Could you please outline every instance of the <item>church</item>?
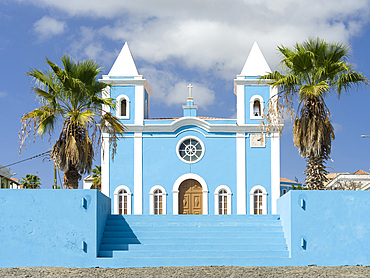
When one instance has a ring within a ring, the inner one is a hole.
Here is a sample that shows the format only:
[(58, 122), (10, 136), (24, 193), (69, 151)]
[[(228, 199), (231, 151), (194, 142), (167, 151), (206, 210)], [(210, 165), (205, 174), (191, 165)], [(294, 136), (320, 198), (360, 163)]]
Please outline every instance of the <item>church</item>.
[(196, 100), (192, 95), (192, 84), (187, 87), (189, 94), (182, 107), (184, 116), (177, 118), (149, 118), (151, 90), (146, 79), (139, 73), (130, 50), (126, 42), (108, 74), (98, 81), (110, 84), (109, 88), (103, 93), (105, 97), (113, 98), (116, 102), (116, 110), (111, 112), (125, 125), (125, 134), (117, 143), (117, 154), (112, 161), (109, 145), (109, 134), (103, 134), (102, 153), (102, 192), (113, 200), (111, 209), (114, 214), (134, 215), (167, 215), (190, 214), (213, 215), (225, 214), (234, 215), (259, 214), (277, 214), (277, 200), (280, 195), (280, 140), (278, 131), (267, 133), (262, 127), (261, 123), (268, 100), (276, 93), (275, 89), (257, 78), (271, 71), (256, 42), (254, 44), (240, 74), (234, 80), (234, 92), (236, 96), (237, 118), (233, 119), (198, 116)]

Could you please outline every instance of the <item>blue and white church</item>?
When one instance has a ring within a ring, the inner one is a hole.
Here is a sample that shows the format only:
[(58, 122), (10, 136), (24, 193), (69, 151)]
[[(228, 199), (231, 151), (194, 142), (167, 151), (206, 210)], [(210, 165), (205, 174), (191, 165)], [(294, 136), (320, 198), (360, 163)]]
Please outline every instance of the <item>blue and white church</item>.
[(215, 215), (224, 214), (242, 215), (251, 214), (277, 214), (277, 200), (280, 195), (280, 142), (278, 130), (268, 133), (262, 127), (261, 123), (267, 102), (276, 92), (274, 88), (259, 80), (258, 76), (271, 71), (256, 42), (254, 44), (240, 74), (234, 80), (234, 93), (236, 97), (237, 119), (218, 118), (198, 116), (196, 102), (192, 96), (192, 85), (188, 85), (189, 95), (184, 102), (182, 118), (149, 118), (150, 97), (152, 92), (146, 80), (139, 72), (126, 42), (108, 74), (103, 76), (100, 81), (112, 85), (104, 92), (104, 96), (116, 99), (116, 110), (112, 111), (126, 128), (126, 133), (117, 143), (117, 154), (112, 161), (109, 145), (109, 134), (103, 134), (102, 153), (102, 192), (112, 199), (112, 213), (119, 214), (151, 215), (156, 214), (168, 215), (189, 214)]

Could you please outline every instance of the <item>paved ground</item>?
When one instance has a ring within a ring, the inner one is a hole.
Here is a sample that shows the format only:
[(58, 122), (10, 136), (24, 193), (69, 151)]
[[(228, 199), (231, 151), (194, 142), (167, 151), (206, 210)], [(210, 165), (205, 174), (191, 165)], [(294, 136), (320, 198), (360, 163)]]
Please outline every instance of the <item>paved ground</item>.
[(193, 278), (202, 277), (252, 277), (266, 278), (275, 277), (293, 278), (310, 277), (341, 277), (346, 278), (359, 277), (363, 278), (370, 277), (370, 266), (352, 266), (330, 267), (320, 267), (316, 266), (306, 267), (230, 267), (217, 266), (213, 267), (169, 267), (147, 268), (130, 268), (112, 269), (90, 268), (58, 268), (52, 267), (8, 268), (0, 269), (0, 277), (98, 277), (96, 278), (105, 277), (189, 277)]

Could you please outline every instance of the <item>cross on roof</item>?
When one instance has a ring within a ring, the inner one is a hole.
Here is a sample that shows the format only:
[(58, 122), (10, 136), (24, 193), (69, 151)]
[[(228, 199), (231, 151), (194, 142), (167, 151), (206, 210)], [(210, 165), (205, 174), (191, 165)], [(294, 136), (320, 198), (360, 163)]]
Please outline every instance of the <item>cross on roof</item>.
[(188, 99), (192, 99), (191, 91), (193, 87), (192, 83), (191, 85), (190, 83), (187, 87), (189, 88), (189, 95)]

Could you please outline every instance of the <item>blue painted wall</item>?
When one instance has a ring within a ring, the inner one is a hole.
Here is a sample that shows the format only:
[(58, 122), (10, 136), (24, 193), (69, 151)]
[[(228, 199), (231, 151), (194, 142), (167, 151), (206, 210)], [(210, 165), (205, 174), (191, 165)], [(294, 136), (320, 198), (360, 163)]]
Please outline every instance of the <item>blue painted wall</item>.
[(84, 267), (95, 266), (99, 240), (102, 234), (107, 216), (110, 212), (110, 199), (104, 196), (97, 190), (11, 190), (4, 189), (0, 191), (0, 209), (1, 213), (0, 222), (0, 267), (39, 266), (79, 266)]
[[(308, 265), (312, 264), (321, 265), (355, 265), (359, 264), (366, 265), (370, 265), (370, 192), (352, 191), (307, 191), (293, 190), (278, 199), (278, 213), (280, 214), (288, 246), (291, 253), (292, 265)], [(305, 240), (303, 248), (301, 245), (301, 239)]]
[(267, 197), (267, 213), (271, 215), (271, 138), (266, 136), (266, 147), (258, 147), (250, 148), (250, 136), (246, 138), (246, 173), (247, 187), (246, 192), (247, 196), (247, 214), (250, 214), (250, 192), (254, 186), (259, 185), (263, 186), (266, 190), (268, 194)]
[(253, 86), (245, 86), (245, 123), (248, 124), (259, 124), (261, 123), (261, 119), (251, 119), (250, 116), (250, 101), (252, 96), (257, 95), (261, 96), (262, 97), (264, 102), (264, 106), (266, 106), (268, 99), (269, 101), (270, 95), (270, 87), (268, 86), (257, 85)]
[[(152, 133), (153, 137), (143, 137), (143, 202), (144, 206), (143, 210), (143, 214), (149, 214), (149, 192), (152, 187), (156, 185), (160, 185), (164, 187), (167, 193), (167, 214), (173, 214), (173, 186), (176, 180), (184, 174), (191, 173), (199, 175), (206, 181), (209, 192), (208, 208), (209, 214), (214, 214), (214, 190), (220, 185), (227, 185), (231, 190), (233, 194), (232, 213), (236, 212), (236, 141), (235, 137), (224, 137), (220, 138), (206, 137), (203, 135), (209, 135), (206, 131), (194, 126), (186, 126), (175, 131), (176, 137), (163, 137), (167, 134)], [(194, 136), (200, 139), (205, 145), (205, 153), (202, 159), (196, 163), (188, 164), (179, 159), (176, 146), (183, 138), (189, 136)]]
[[(135, 121), (135, 86), (111, 86), (110, 93), (110, 97), (114, 99), (118, 99), (116, 98), (121, 95), (126, 95), (129, 99), (129, 119), (121, 119), (122, 123), (125, 124), (133, 124)], [(112, 113), (114, 116), (116, 112), (112, 111)]]

